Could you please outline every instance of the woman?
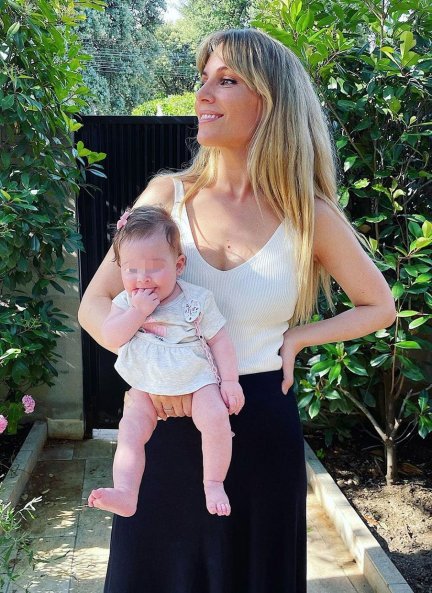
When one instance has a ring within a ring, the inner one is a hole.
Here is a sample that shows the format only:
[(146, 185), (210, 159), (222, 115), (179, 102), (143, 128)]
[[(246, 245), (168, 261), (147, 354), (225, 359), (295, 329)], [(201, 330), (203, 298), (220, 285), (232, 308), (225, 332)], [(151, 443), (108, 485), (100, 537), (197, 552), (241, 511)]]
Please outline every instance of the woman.
[[(209, 516), (201, 499), (200, 439), (190, 420), (191, 396), (152, 398), (160, 417), (170, 422), (159, 423), (148, 449), (146, 475), (141, 486), (138, 512), (131, 518), (114, 517), (110, 559), (104, 593), (306, 593), (305, 507), (306, 485), (302, 435), (292, 386), (295, 355), (307, 346), (352, 339), (392, 324), (395, 314), (393, 298), (382, 276), (364, 252), (337, 205), (334, 164), (328, 131), (319, 103), (308, 78), (297, 58), (281, 44), (254, 29), (217, 32), (202, 42), (197, 61), (203, 84), (195, 96), (200, 150), (188, 171), (155, 178), (135, 204), (163, 204), (179, 223), (188, 264), (184, 279), (212, 290), (237, 349), (245, 407), (231, 422), (233, 433), (233, 461), (225, 484), (233, 506), (230, 518)], [(122, 290), (119, 271), (109, 252), (88, 288), (80, 309), (80, 323), (101, 344), (100, 328), (110, 309), (111, 299)], [(355, 307), (327, 320), (305, 325), (313, 311), (320, 281), (328, 296), (330, 275), (341, 285)]]

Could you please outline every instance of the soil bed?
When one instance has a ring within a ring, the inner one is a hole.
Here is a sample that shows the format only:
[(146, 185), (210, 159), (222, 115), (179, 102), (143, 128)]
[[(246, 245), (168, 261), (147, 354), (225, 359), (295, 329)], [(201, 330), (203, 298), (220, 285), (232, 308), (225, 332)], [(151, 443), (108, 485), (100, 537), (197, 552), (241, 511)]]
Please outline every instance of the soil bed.
[(32, 427), (31, 422), (20, 427), (16, 435), (8, 435), (4, 433), (0, 435), (0, 482), (4, 479), (20, 449)]
[(417, 436), (400, 445), (398, 452), (400, 469), (400, 479), (397, 485), (387, 486), (385, 479), (385, 467), (382, 447), (365, 432), (353, 432), (351, 439), (342, 443), (337, 443), (326, 449), (321, 434), (305, 431), (306, 439), (337, 484), (411, 587), (415, 593), (432, 593), (432, 440), (431, 435), (424, 440)]

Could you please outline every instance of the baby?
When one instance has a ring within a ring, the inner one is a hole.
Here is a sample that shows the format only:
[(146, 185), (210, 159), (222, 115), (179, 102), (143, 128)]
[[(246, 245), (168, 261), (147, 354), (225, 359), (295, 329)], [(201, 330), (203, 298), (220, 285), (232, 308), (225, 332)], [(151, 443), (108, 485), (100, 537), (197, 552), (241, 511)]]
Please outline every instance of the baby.
[[(181, 253), (180, 236), (177, 225), (162, 207), (142, 206), (127, 212), (119, 220), (113, 243), (115, 258), (120, 267), (124, 290), (113, 301), (111, 310), (102, 327), (103, 339), (107, 346), (119, 350), (115, 368), (131, 387), (126, 397), (123, 415), (119, 426), (118, 441), (113, 468), (114, 488), (99, 488), (92, 491), (88, 500), (89, 505), (127, 517), (135, 514), (139, 489), (145, 466), (144, 445), (150, 438), (157, 424), (157, 412), (149, 395), (172, 396), (192, 393), (192, 418), (202, 437), (204, 489), (207, 509), (211, 514), (230, 515), (231, 507), (223, 485), (231, 460), (232, 442), (229, 414), (238, 414), (244, 404), (244, 395), (238, 380), (238, 371), (234, 347), (224, 326), (225, 321), (217, 307), (210, 291), (179, 279), (186, 263), (186, 257)], [(165, 408), (168, 416), (171, 409)]]

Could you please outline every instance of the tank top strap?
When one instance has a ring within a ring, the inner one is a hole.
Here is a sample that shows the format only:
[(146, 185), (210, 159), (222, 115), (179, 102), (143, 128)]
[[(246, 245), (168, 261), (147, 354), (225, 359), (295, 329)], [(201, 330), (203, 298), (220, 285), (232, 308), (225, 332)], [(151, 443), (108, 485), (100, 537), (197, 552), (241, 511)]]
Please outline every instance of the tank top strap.
[(191, 237), (191, 232), (185, 206), (182, 209), (182, 204), (184, 197), (184, 189), (183, 184), (181, 179), (175, 177), (172, 178), (174, 186), (174, 201), (171, 213), (171, 215), (174, 220), (178, 225), (180, 229), (182, 240), (183, 242), (186, 237), (189, 241)]
[(173, 209), (179, 210), (180, 205), (183, 200), (184, 196), (184, 190), (182, 180), (176, 177), (173, 177), (172, 179), (174, 186), (174, 202)]

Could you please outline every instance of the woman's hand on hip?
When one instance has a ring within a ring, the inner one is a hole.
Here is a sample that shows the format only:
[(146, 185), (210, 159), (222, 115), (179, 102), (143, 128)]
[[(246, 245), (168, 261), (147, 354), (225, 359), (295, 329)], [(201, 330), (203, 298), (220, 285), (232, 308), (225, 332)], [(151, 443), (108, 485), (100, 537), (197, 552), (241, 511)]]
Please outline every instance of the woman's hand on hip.
[(289, 389), (294, 383), (294, 369), (296, 356), (302, 348), (296, 339), (295, 329), (287, 330), (284, 335), (284, 340), (281, 348), (280, 349), (280, 355), (282, 359), (283, 380), (282, 383), (282, 392), (286, 395)]
[(192, 414), (192, 394), (177, 396), (166, 396), (149, 394), (157, 413), (158, 417), (165, 421), (169, 417), (182, 417), (186, 416), (190, 417)]

